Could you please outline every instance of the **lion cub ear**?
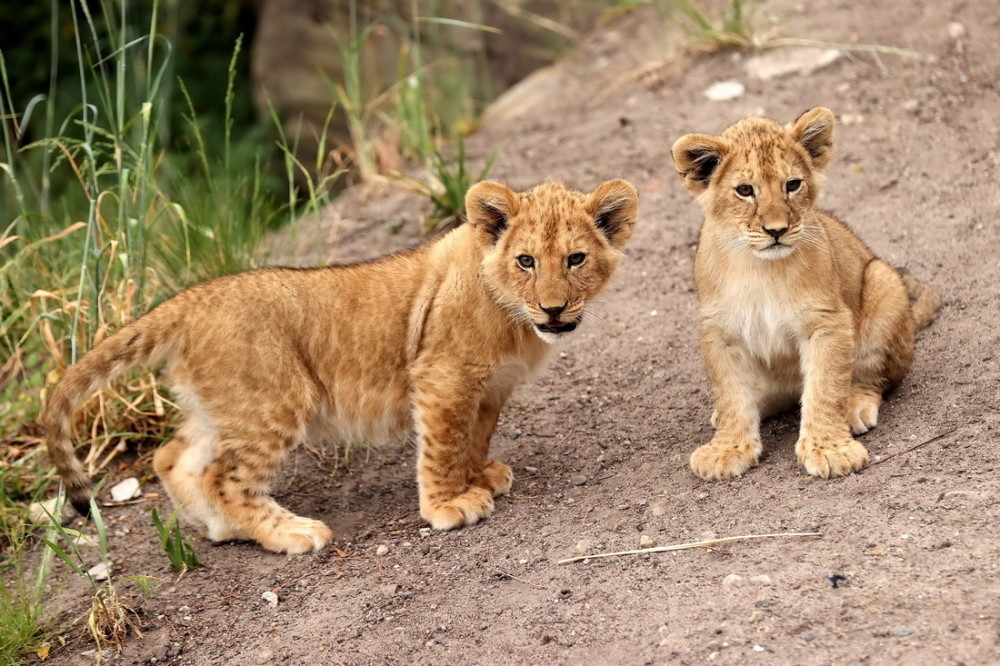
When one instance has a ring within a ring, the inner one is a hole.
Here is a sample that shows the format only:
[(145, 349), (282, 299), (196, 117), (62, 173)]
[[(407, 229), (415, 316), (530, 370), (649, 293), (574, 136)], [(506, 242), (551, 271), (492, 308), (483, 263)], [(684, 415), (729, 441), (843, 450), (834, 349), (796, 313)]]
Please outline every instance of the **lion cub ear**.
[(834, 114), (828, 109), (821, 107), (817, 107), (807, 111), (787, 127), (790, 135), (793, 140), (803, 146), (809, 155), (814, 169), (823, 170), (831, 160), (833, 133), (835, 122)]
[(617, 179), (603, 182), (588, 196), (584, 207), (592, 217), (596, 226), (606, 237), (612, 245), (620, 250), (632, 234), (638, 213), (638, 192), (632, 184), (625, 180)]
[(693, 195), (698, 196), (708, 188), (711, 178), (725, 155), (728, 147), (724, 140), (718, 137), (701, 134), (690, 134), (682, 137), (674, 143), (671, 151), (678, 175), (684, 185)]
[(466, 204), (467, 218), (472, 225), (488, 234), (495, 244), (507, 227), (509, 218), (517, 214), (519, 203), (517, 194), (507, 186), (495, 182), (483, 181), (470, 188), (466, 195)]

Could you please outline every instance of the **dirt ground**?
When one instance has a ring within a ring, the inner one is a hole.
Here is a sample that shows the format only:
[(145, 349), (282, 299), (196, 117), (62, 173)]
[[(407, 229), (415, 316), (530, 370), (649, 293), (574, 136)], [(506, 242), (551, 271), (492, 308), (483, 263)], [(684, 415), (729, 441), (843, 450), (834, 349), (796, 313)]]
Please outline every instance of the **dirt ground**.
[[(468, 147), (480, 164), (500, 142), (505, 146), (490, 176), (520, 189), (554, 176), (584, 190), (611, 176), (630, 179), (642, 192), (640, 223), (617, 279), (603, 300), (603, 317), (556, 350), (547, 369), (515, 392), (493, 440), (496, 457), (512, 465), (519, 477), (490, 520), (458, 532), (428, 533), (418, 515), (413, 449), (374, 451), (338, 468), (329, 454), (300, 450), (284, 474), (277, 496), (295, 511), (325, 521), (336, 531), (335, 547), (313, 556), (283, 557), (251, 545), (195, 546), (207, 566), (175, 582), (148, 520), (149, 502), (108, 511), (116, 575), (153, 574), (167, 582), (141, 609), (146, 630), (108, 663), (233, 664), (681, 664), (1000, 663), (999, 448), (1000, 322), (1000, 123), (1000, 15), (992, 2), (890, 0), (878, 3), (775, 1), (762, 3), (761, 15), (781, 17), (783, 33), (831, 42), (893, 45), (918, 52), (919, 60), (855, 52), (818, 71), (764, 82), (748, 77), (742, 57), (725, 52), (648, 67), (667, 53), (659, 17), (650, 9), (625, 17), (592, 36), (572, 60), (543, 75), (549, 87), (539, 96), (523, 88), (517, 109), (494, 115)], [(732, 121), (757, 112), (788, 121), (815, 104), (831, 107), (841, 120), (822, 204), (854, 227), (879, 255), (937, 286), (944, 300), (938, 320), (920, 336), (913, 370), (884, 406), (878, 427), (862, 439), (877, 464), (847, 478), (825, 481), (808, 477), (794, 458), (797, 414), (766, 422), (762, 465), (732, 482), (705, 482), (690, 473), (687, 456), (711, 436), (709, 388), (696, 347), (696, 301), (690, 273), (701, 212), (677, 180), (668, 153), (673, 140), (688, 132), (719, 132)], [(392, 192), (374, 197), (349, 193), (322, 221), (302, 222), (282, 247), (301, 247), (298, 262), (371, 256), (415, 241), (414, 199)], [(644, 534), (658, 546), (724, 536), (816, 530), (823, 536), (738, 542), (721, 547), (557, 565), (556, 560), (577, 554), (636, 548)], [(79, 625), (48, 660), (59, 665), (94, 662)], [(708, 101), (702, 91), (727, 78), (744, 82), (747, 92), (730, 102)], [(84, 608), (86, 589), (74, 581), (60, 593), (69, 619)], [(260, 598), (269, 589), (280, 596), (275, 608)], [(912, 447), (948, 431), (949, 435), (909, 452)]]

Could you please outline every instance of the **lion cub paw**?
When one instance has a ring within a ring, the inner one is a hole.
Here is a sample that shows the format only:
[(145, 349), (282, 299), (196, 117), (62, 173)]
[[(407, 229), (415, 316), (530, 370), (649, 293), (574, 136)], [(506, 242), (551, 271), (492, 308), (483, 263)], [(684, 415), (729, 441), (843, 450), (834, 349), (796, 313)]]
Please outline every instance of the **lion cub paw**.
[(257, 539), (264, 548), (271, 551), (292, 554), (301, 554), (320, 550), (330, 544), (332, 540), (332, 532), (325, 524), (319, 521), (298, 516), (293, 516), (278, 523), (276, 527)]
[(849, 423), (852, 434), (857, 435), (863, 434), (877, 425), (879, 409), (882, 401), (880, 395), (868, 392), (852, 391), (848, 412), (849, 416)]
[(491, 515), (494, 505), (491, 491), (477, 486), (474, 486), (452, 499), (443, 501), (421, 500), (421, 516), (430, 523), (434, 529), (446, 530), (473, 524)]
[(755, 442), (726, 438), (715, 437), (710, 442), (699, 447), (691, 454), (690, 465), (695, 474), (706, 480), (723, 480), (739, 476), (758, 464), (760, 452), (760, 444)]
[(488, 463), (472, 480), (472, 484), (478, 487), (483, 488), (489, 491), (493, 497), (505, 494), (510, 491), (514, 478), (514, 473), (510, 466), (498, 461), (494, 460)]
[(822, 440), (808, 436), (801, 436), (796, 447), (796, 451), (799, 462), (805, 466), (807, 472), (811, 475), (826, 479), (832, 477), (845, 476), (861, 469), (867, 465), (869, 459), (867, 451), (863, 445), (849, 437), (838, 437)]

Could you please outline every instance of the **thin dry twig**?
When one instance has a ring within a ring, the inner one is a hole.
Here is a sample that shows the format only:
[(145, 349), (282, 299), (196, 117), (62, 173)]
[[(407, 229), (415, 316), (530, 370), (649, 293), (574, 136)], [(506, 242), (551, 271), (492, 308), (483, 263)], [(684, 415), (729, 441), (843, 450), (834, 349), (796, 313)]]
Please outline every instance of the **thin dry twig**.
[(566, 564), (583, 560), (628, 555), (674, 551), (702, 547), (708, 547), (719, 544), (733, 541), (777, 537), (789, 537), (822, 536), (820, 532), (808, 532), (804, 533), (780, 533), (738, 536), (721, 538), (683, 544), (646, 548), (642, 549), (578, 556), (557, 561), (557, 564)]
[(956, 432), (959, 428), (955, 426), (954, 428), (939, 434), (914, 446), (902, 451), (894, 453), (874, 462), (870, 463), (867, 467), (874, 466), (885, 462), (893, 458), (910, 452), (941, 439)]

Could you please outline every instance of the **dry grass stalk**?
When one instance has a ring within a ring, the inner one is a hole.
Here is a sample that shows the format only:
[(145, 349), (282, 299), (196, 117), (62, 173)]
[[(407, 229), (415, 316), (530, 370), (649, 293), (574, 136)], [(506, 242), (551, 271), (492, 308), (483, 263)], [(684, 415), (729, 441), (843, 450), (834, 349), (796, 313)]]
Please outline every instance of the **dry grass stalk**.
[(129, 635), (142, 636), (139, 617), (135, 610), (120, 599), (114, 586), (109, 584), (97, 590), (87, 619), (88, 627), (99, 649), (98, 664), (101, 660), (99, 651), (105, 646), (114, 644), (120, 651), (123, 642)]
[(580, 556), (559, 560), (556, 564), (566, 564), (584, 560), (629, 555), (652, 553), (667, 552), (695, 548), (708, 547), (733, 541), (779, 537), (823, 536), (818, 532), (806, 532), (804, 533), (780, 533), (738, 536), (721, 538), (689, 543), (632, 550), (616, 552), (602, 553)]

